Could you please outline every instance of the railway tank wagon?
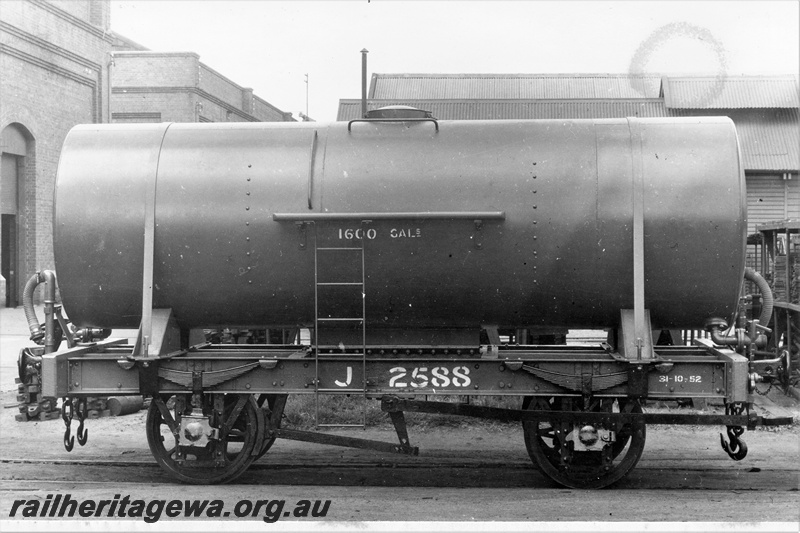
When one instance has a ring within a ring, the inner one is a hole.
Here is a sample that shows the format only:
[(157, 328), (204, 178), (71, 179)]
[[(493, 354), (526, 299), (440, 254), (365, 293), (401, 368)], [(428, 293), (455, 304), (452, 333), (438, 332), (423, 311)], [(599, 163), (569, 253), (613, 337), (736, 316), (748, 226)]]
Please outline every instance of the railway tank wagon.
[[(55, 277), (48, 273), (48, 342), (29, 357), (42, 374), (43, 395), (63, 398), (69, 449), (71, 416), (82, 418), (87, 395), (152, 394), (146, 430), (155, 459), (176, 478), (193, 483), (227, 482), (239, 475), (279, 437), (416, 455), (405, 427), (404, 410), (521, 420), (530, 457), (553, 481), (572, 487), (603, 487), (620, 479), (639, 461), (648, 423), (703, 423), (729, 426), (725, 450), (737, 460), (746, 454), (742, 429), (766, 422), (752, 410), (747, 355), (764, 337), (758, 321), (734, 323), (743, 276), (746, 221), (744, 181), (734, 124), (727, 118), (506, 121), (438, 121), (416, 109), (385, 109), (349, 123), (84, 125), (74, 128), (65, 140), (56, 181), (54, 247), (60, 292), (70, 325), (54, 305)], [(383, 443), (280, 427), (288, 394), (349, 394), (380, 400), (397, 429), (399, 443)], [(498, 331), (549, 327), (606, 328), (610, 341), (593, 347), (502, 344)], [(313, 331), (309, 344), (208, 345), (197, 335), (204, 328), (231, 326)], [(724, 399), (727, 415), (688, 416), (644, 413), (644, 399), (689, 397)], [(523, 397), (522, 409), (496, 409), (418, 399), (437, 395), (506, 395)], [(652, 331), (706, 328), (714, 338), (691, 346), (657, 346)], [(104, 338), (109, 328), (139, 328), (134, 344)], [(55, 326), (60, 323), (70, 348), (57, 351)]]

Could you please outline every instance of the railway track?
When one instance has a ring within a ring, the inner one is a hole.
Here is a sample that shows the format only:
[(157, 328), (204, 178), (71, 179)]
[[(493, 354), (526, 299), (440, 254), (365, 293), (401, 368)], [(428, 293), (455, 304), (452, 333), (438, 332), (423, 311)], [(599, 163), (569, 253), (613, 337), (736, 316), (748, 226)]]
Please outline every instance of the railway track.
[[(521, 430), (518, 426), (411, 428), (411, 442), (420, 447), (420, 456), (413, 457), (281, 440), (232, 484), (212, 486), (180, 485), (161, 470), (151, 456), (142, 430), (143, 414), (92, 420), (88, 445), (66, 453), (61, 444), (61, 421), (36, 424), (16, 424), (8, 411), (0, 422), (5, 444), (0, 452), (0, 520), (6, 519), (14, 501), (21, 498), (44, 500), (48, 494), (71, 494), (73, 498), (110, 498), (117, 494), (146, 499), (222, 499), (228, 507), (243, 499), (276, 498), (288, 500), (331, 499), (330, 520), (457, 520), (575, 521), (590, 520), (672, 521), (798, 521), (800, 466), (797, 462), (797, 428), (748, 432), (744, 436), (752, 451), (744, 461), (732, 462), (719, 447), (719, 428), (675, 426), (652, 426), (642, 459), (630, 475), (608, 490), (586, 491), (557, 488), (535, 468), (526, 453)], [(396, 438), (391, 429), (373, 428), (336, 432), (385, 442)]]
[[(472, 457), (464, 459), (454, 458), (450, 460), (422, 459), (407, 461), (342, 459), (332, 460), (261, 460), (253, 464), (234, 485), (354, 486), (510, 488), (531, 488), (548, 489), (554, 487), (530, 462), (522, 459), (484, 461)], [(751, 464), (733, 463), (724, 457), (714, 461), (698, 461), (691, 457), (661, 456), (642, 460), (629, 477), (616, 485), (614, 490), (724, 490), (797, 492), (800, 469), (795, 465), (779, 465), (758, 461)], [(152, 460), (64, 459), (26, 459), (0, 458), (0, 491), (12, 489), (23, 482), (52, 487), (91, 483), (117, 486), (135, 484), (176, 485)]]
[[(239, 500), (267, 498), (294, 502), (304, 499), (332, 500), (328, 520), (384, 521), (495, 520), (530, 521), (763, 521), (798, 522), (800, 465), (796, 461), (797, 432), (756, 432), (747, 434), (754, 450), (743, 462), (732, 462), (719, 448), (716, 433), (706, 428), (654, 430), (643, 457), (631, 474), (610, 489), (587, 491), (558, 488), (531, 464), (516, 431), (437, 430), (417, 433), (415, 441), (422, 448), (420, 457), (386, 456), (372, 452), (280, 441), (233, 483), (220, 486), (179, 485), (156, 465), (141, 442), (119, 439), (100, 440), (70, 456), (49, 447), (47, 457), (35, 456), (36, 450), (22, 450), (20, 445), (4, 449), (0, 461), (0, 519), (5, 519), (14, 501), (20, 498), (44, 500), (48, 494), (71, 494), (74, 499), (106, 499), (118, 494), (145, 499), (220, 499), (231, 509)], [(691, 453), (685, 453), (686, 439), (696, 440)]]

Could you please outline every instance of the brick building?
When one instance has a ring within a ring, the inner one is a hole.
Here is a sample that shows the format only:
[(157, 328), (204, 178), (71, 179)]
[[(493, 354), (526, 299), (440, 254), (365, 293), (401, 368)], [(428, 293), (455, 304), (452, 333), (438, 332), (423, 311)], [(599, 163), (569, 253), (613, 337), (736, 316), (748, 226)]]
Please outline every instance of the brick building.
[(2, 235), (0, 293), (0, 305), (17, 305), (21, 300), (21, 291), (28, 277), (37, 270), (53, 267), (52, 223), (53, 189), (60, 148), (70, 128), (79, 123), (107, 122), (109, 115), (109, 71), (113, 39), (109, 33), (110, 5), (108, 0), (54, 1), (29, 0), (0, 3), (0, 152), (1, 172), (0, 193), (2, 217), (0, 228)]
[(284, 112), (200, 62), (197, 53), (154, 53), (128, 38), (114, 34), (110, 29), (110, 0), (25, 0), (0, 2), (0, 204), (2, 245), (0, 249), (0, 306), (15, 306), (21, 303), (22, 290), (27, 279), (38, 270), (53, 268), (52, 213), (55, 177), (61, 147), (68, 132), (75, 124), (87, 123), (127, 122), (280, 121), (293, 120), (291, 113)]
[(112, 122), (222, 122), (293, 121), (292, 114), (280, 110), (254, 94), (252, 89), (242, 87), (201, 62), (197, 54), (190, 52), (177, 52), (163, 53), (139, 50), (115, 52), (112, 82)]

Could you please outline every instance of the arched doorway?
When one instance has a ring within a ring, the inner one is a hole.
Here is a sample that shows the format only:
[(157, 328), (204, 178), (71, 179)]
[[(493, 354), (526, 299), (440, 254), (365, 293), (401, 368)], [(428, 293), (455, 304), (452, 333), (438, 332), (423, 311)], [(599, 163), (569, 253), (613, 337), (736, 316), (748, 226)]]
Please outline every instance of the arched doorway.
[(22, 200), (24, 196), (26, 167), (30, 147), (29, 136), (24, 128), (17, 124), (11, 124), (4, 128), (0, 134), (0, 274), (4, 280), (0, 280), (0, 284), (4, 285), (0, 290), (4, 297), (0, 304), (10, 307), (16, 307), (20, 302), (20, 278), (22, 274), (21, 259), (24, 255), (23, 251), (24, 243), (21, 238)]

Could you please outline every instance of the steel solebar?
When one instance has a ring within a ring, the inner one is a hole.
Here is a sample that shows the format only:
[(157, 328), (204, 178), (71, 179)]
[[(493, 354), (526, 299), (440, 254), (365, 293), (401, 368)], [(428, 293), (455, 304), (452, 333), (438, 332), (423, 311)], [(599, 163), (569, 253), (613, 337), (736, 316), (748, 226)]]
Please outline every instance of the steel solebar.
[(419, 448), (415, 446), (404, 445), (366, 439), (355, 438), (329, 434), (287, 429), (276, 429), (275, 434), (278, 438), (323, 444), (355, 448), (373, 450), (383, 452), (403, 454), (416, 456), (419, 452)]
[(613, 422), (626, 422), (643, 421), (647, 424), (656, 425), (724, 425), (753, 427), (760, 425), (786, 425), (792, 423), (792, 419), (787, 417), (768, 419), (753, 415), (708, 415), (653, 413), (616, 413), (561, 411), (529, 411), (477, 406), (457, 403), (408, 400), (392, 397), (385, 397), (382, 401), (382, 410), (387, 412), (406, 411), (457, 415), (508, 421), (541, 421), (550, 420), (556, 417), (560, 420), (581, 423), (609, 424)]
[[(69, 351), (45, 355), (43, 365), (49, 369), (46, 381), (55, 381), (48, 376), (56, 376), (62, 393), (54, 396), (75, 395), (99, 396), (119, 393), (139, 394), (148, 383), (164, 393), (191, 392), (190, 384), (181, 379), (171, 378), (202, 373), (207, 392), (308, 394), (317, 388), (330, 390), (361, 389), (363, 352), (313, 354), (303, 347), (279, 347), (275, 350), (252, 348), (207, 349), (172, 358), (154, 357), (148, 367), (159, 369), (152, 379), (138, 376), (139, 363), (127, 371), (125, 348), (98, 347), (91, 348), (82, 347), (80, 353)], [(367, 392), (371, 397), (440, 394), (455, 395), (576, 396), (590, 384), (593, 393), (621, 397), (627, 394), (626, 385), (613, 383), (627, 367), (607, 356), (584, 355), (512, 360), (482, 359), (473, 354), (394, 354), (394, 348), (385, 354), (367, 355), (366, 366)], [(649, 397), (656, 399), (683, 397), (724, 399), (729, 395), (718, 385), (726, 383), (725, 362), (677, 356), (669, 359), (673, 366), (669, 373), (649, 372)], [(252, 368), (246, 373), (219, 380), (228, 369)], [(540, 366), (535, 373), (523, 371), (531, 360)], [(584, 379), (584, 373), (592, 373), (591, 383)], [(347, 383), (348, 372), (353, 381)], [(314, 372), (318, 363), (319, 375)]]

